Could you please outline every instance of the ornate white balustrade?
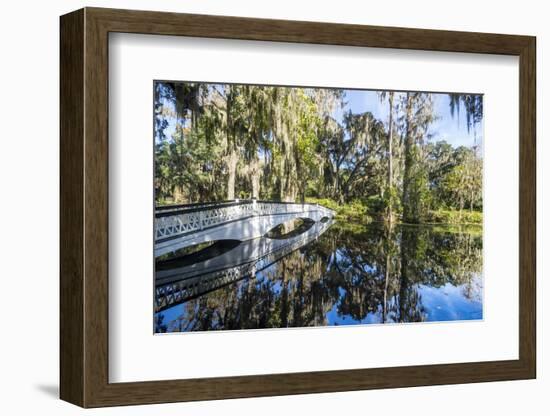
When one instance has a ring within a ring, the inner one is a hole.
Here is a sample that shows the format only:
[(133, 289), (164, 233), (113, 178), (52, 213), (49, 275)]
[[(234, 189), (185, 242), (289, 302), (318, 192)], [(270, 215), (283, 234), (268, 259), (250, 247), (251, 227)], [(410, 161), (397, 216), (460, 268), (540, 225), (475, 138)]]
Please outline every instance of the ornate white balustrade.
[(326, 211), (326, 216), (333, 216), (332, 211), (316, 204), (283, 203), (266, 201), (247, 200), (245, 201), (224, 202), (217, 204), (197, 204), (186, 206), (164, 207), (157, 209), (155, 216), (155, 241), (159, 242), (208, 229), (236, 221), (254, 217), (287, 214), (301, 214), (321, 210)]

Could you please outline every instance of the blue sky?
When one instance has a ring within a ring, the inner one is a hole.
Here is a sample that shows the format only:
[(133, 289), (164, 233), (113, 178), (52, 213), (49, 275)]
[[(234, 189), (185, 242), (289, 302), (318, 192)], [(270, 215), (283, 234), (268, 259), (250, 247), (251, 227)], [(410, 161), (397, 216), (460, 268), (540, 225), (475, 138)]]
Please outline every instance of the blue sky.
[[(433, 93), (434, 105), (434, 109), (437, 119), (430, 127), (429, 132), (434, 135), (432, 141), (444, 140), (456, 147), (463, 145), (470, 147), (474, 145), (474, 129), (467, 130), (466, 112), (462, 105), (459, 114), (455, 112), (454, 116), (451, 116), (449, 108), (449, 99), (448, 94), (440, 93)], [(378, 96), (378, 91), (352, 90), (346, 90), (346, 98), (347, 104), (344, 111), (350, 109), (354, 113), (371, 112), (378, 119), (386, 123), (388, 122), (388, 104), (381, 102)], [(482, 127), (477, 125), (475, 132), (478, 146), (482, 141)]]

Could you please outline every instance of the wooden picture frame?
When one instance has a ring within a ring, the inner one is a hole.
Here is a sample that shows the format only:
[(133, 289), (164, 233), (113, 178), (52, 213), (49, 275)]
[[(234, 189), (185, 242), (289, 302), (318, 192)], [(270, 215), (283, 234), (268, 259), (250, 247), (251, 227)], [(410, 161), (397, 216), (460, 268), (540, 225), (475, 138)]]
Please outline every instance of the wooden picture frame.
[[(328, 392), (536, 378), (536, 167), (535, 131), (536, 125), (536, 41), (534, 37), (524, 36), (305, 22), (93, 8), (86, 8), (62, 16), (60, 22), (61, 105), (60, 254), (60, 395), (62, 399), (83, 407), (93, 407)], [(109, 383), (108, 374), (108, 109), (108, 36), (110, 32), (305, 43), (506, 55), (518, 56), (520, 70), (519, 113), (520, 127), (519, 160), (520, 165), (519, 198), (519, 360), (347, 370), (127, 383)]]

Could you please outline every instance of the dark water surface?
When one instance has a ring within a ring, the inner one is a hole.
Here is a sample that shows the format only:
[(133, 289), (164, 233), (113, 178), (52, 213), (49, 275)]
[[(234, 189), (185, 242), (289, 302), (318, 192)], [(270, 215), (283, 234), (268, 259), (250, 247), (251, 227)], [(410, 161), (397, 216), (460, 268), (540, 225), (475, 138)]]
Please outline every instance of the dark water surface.
[(263, 270), (253, 271), (253, 277), (244, 277), (208, 291), (169, 305), (155, 314), (155, 332), (170, 332), (324, 326), (435, 321), (470, 320), (482, 319), (483, 280), (482, 275), (482, 228), (452, 228), (441, 226), (394, 226), (392, 230), (376, 225), (358, 225), (338, 222), (328, 226), (315, 239), (296, 249), (294, 245), (284, 252), (284, 257), (262, 263)]

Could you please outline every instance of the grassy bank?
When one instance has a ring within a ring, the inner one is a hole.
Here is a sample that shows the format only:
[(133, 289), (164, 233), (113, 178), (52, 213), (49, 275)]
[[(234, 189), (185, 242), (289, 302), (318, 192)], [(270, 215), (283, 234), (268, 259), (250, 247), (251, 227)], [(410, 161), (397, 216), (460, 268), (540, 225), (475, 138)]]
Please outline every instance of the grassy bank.
[(338, 220), (349, 220), (358, 221), (367, 224), (373, 222), (373, 217), (369, 214), (367, 206), (358, 201), (346, 204), (339, 204), (335, 201), (327, 198), (322, 199), (306, 197), (306, 202), (311, 203), (316, 203), (337, 212), (335, 218)]
[(427, 222), (431, 223), (450, 224), (456, 225), (457, 224), (469, 224), (482, 225), (483, 221), (483, 215), (481, 211), (476, 211), (462, 210), (462, 212), (455, 210), (438, 210), (436, 211), (429, 211), (427, 218)]
[[(383, 215), (367, 205), (358, 201), (345, 204), (340, 204), (333, 200), (326, 198), (322, 199), (316, 198), (306, 198), (306, 202), (311, 203), (317, 203), (335, 211), (337, 220), (357, 221), (366, 224), (383, 220)], [(464, 225), (482, 225), (483, 221), (483, 216), (482, 212), (465, 210), (461, 212), (457, 210), (440, 210), (429, 211), (422, 223), (427, 224)]]

